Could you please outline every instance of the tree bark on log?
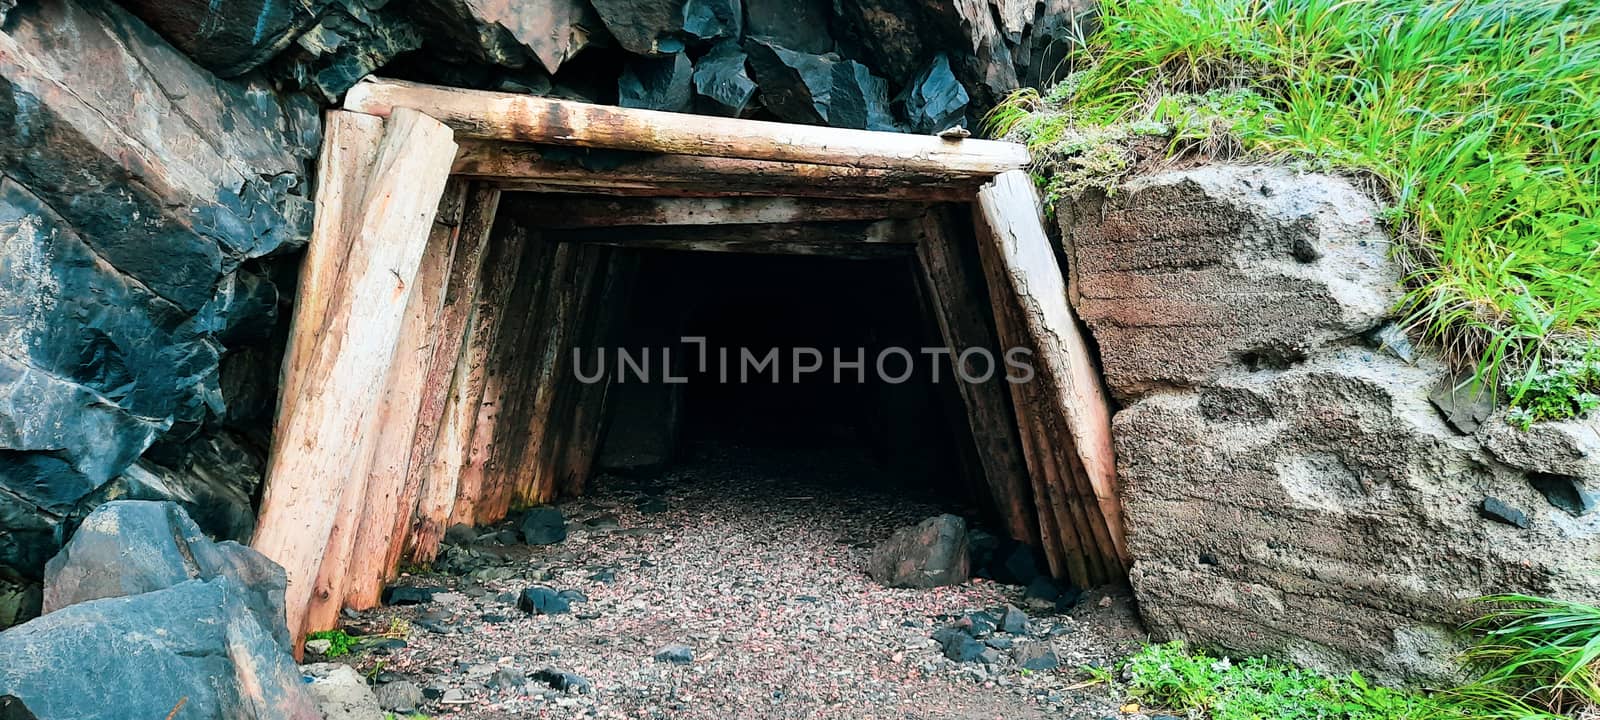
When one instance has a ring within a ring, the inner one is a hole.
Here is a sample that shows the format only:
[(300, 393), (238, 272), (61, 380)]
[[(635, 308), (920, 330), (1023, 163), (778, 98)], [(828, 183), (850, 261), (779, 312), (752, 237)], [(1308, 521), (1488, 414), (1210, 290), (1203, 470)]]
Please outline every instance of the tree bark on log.
[(477, 91), (382, 79), (362, 82), (345, 94), (345, 109), (382, 116), (404, 106), (429, 113), (468, 137), (674, 154), (798, 162), (855, 167), (939, 172), (954, 176), (986, 176), (1024, 167), (1029, 161), (1027, 149), (1019, 144), (981, 140), (949, 140), (945, 138), (704, 116), (590, 104), (519, 94)]
[[(989, 382), (973, 383), (955, 379), (966, 410), (966, 418), (990, 493), (1012, 539), (1032, 544), (1039, 540), (1027, 468), (1005, 378), (1004, 349), (999, 342), (977, 258), (964, 256), (950, 231), (951, 218), (942, 210), (934, 210), (921, 223), (922, 237), (917, 247), (918, 267), (941, 334), (951, 354), (952, 367), (961, 368), (961, 354), (970, 347), (987, 351), (994, 365)], [(965, 368), (971, 377), (977, 368)]]
[[(353, 237), (336, 281), (324, 285), (320, 296), (302, 296), (305, 313), (297, 311), (292, 332), (297, 347), (310, 346), (304, 365), (290, 368), (293, 397), (286, 398), (268, 464), (260, 517), (251, 545), (285, 568), (290, 585), (285, 601), (289, 627), (298, 647), (306, 632), (331, 626), (342, 598), (342, 573), (352, 545), (374, 447), (375, 419), (414, 281), (456, 150), (451, 129), (419, 112), (395, 112), (385, 125), (356, 219), (344, 226)], [(318, 197), (321, 207), (340, 206), (342, 199)], [(336, 152), (329, 167), (343, 167), (346, 160)]]
[[(1014, 400), (1034, 403), (1030, 410), (1040, 418), (1040, 451), (1047, 450), (1056, 479), (1050, 486), (1066, 503), (1070, 515), (1081, 511), (1086, 522), (1080, 535), (1096, 549), (1104, 576), (1121, 577), (1128, 565), (1115, 472), (1115, 458), (1111, 443), (1109, 407), (1087, 347), (1068, 301), (1063, 277), (1042, 224), (1037, 194), (1026, 172), (1002, 172), (979, 192), (975, 211), (988, 274), (1016, 303), (1015, 333), (1032, 347), (1038, 375), (1036, 390)], [(1093, 511), (1075, 509), (1078, 498), (1094, 503)]]

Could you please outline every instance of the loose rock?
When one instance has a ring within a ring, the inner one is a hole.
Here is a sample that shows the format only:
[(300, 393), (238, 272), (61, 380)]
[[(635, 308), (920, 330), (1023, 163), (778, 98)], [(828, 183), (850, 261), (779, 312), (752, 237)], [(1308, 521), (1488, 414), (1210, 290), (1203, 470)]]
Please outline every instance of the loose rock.
[(966, 582), (970, 574), (965, 521), (958, 516), (946, 514), (926, 520), (914, 527), (901, 529), (875, 548), (868, 563), (868, 573), (875, 580), (891, 587), (927, 588)]

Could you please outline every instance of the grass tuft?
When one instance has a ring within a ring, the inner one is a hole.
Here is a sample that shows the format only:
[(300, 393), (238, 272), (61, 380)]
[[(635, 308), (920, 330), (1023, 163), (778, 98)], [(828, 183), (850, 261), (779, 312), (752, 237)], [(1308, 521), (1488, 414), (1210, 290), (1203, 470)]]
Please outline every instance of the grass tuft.
[(1052, 199), (1094, 188), (1106, 190), (1152, 159), (1140, 153), (1141, 138), (1161, 137), (1155, 161), (1176, 162), (1195, 156), (1296, 163), (1309, 169), (1350, 173), (1370, 183), (1389, 206), (1385, 214), (1399, 237), (1409, 290), (1400, 309), (1411, 330), (1524, 409), (1558, 395), (1532, 412), (1540, 419), (1571, 416), (1595, 408), (1600, 381), (1565, 389), (1549, 377), (1592, 355), (1600, 337), (1600, 67), (1600, 0), (1104, 0), (1101, 30), (1091, 37), (1067, 79), (1046, 93), (1024, 89), (1004, 102), (986, 119), (989, 132), (1029, 143)]

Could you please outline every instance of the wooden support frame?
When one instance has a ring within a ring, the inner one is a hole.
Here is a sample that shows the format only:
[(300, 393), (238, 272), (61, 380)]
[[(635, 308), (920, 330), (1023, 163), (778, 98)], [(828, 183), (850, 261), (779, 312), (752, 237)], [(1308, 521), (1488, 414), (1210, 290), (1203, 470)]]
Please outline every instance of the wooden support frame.
[[(1041, 544), (1054, 572), (1084, 586), (1119, 579), (1127, 567), (1105, 398), (1066, 296), (1019, 145), (691, 116), (379, 80), (360, 83), (328, 117), (313, 233), (301, 276), (254, 546), (287, 569), (289, 626), (298, 643), (308, 631), (331, 627), (341, 606), (370, 607), (402, 558), (431, 561), (448, 523), (498, 520), (512, 503), (545, 502), (583, 487), (609, 388), (564, 382), (564, 350), (603, 342), (635, 272), (615, 247), (916, 258), (924, 290), (947, 345), (1018, 344), (1034, 351), (1040, 383), (1028, 386), (962, 388), (986, 478), (1013, 536)], [(945, 202), (974, 204), (978, 252), (958, 248), (948, 216), (927, 208)], [(586, 196), (499, 214), (504, 192), (571, 192)], [(551, 271), (537, 287), (522, 287), (516, 270), (528, 266)], [(503, 360), (512, 351), (535, 351), (542, 360), (522, 368)], [(969, 311), (987, 294), (994, 316)], [(512, 453), (510, 434), (532, 441)], [(527, 312), (508, 307), (520, 293)]]

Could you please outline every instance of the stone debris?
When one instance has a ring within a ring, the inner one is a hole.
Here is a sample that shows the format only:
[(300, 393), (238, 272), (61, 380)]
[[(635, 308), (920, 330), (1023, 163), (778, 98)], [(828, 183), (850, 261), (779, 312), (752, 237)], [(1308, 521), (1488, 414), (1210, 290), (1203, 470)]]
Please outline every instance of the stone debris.
[[(569, 517), (614, 516), (622, 527), (650, 533), (576, 532), (559, 545), (498, 547), (484, 542), (451, 550), (479, 552), (476, 563), (499, 563), (511, 576), (482, 581), (469, 573), (412, 577), (413, 584), (450, 586), (463, 602), (383, 608), (362, 615), (350, 632), (381, 632), (401, 620), (414, 626), (426, 615), (450, 633), (415, 631), (382, 658), (350, 657), (364, 671), (381, 661), (381, 677), (422, 686), (419, 712), (461, 720), (486, 720), (510, 717), (596, 718), (807, 718), (920, 717), (937, 707), (941, 717), (1031, 719), (1116, 716), (1116, 704), (1099, 688), (1069, 689), (1082, 679), (1073, 668), (1113, 662), (1141, 638), (1127, 603), (1083, 603), (1065, 616), (1048, 607), (1030, 619), (1022, 609), (1024, 588), (981, 579), (929, 589), (884, 588), (865, 573), (872, 547), (898, 529), (939, 514), (940, 508), (875, 487), (861, 458), (718, 448), (694, 452), (697, 461), (662, 478), (599, 477), (590, 496), (561, 507)], [(561, 589), (580, 591), (587, 599), (564, 613), (507, 613), (509, 602), (563, 600)], [(539, 668), (513, 688), (507, 668)], [(1057, 668), (1024, 671), (1024, 662), (1041, 663), (1055, 657)], [(648, 515), (637, 507), (646, 498), (668, 506)], [(957, 661), (930, 634), (945, 638), (947, 627)]]

